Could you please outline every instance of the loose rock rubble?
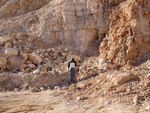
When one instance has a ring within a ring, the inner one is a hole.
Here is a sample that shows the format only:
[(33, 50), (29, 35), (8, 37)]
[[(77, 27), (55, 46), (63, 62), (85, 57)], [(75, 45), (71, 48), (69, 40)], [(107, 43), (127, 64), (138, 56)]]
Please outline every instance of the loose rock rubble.
[[(21, 33), (19, 34), (14, 34), (11, 36), (2, 36), (1, 39), (1, 44), (0, 49), (1, 47), (0, 62), (1, 76), (2, 80), (0, 84), (6, 88), (3, 89), (8, 89), (12, 90), (13, 88), (17, 87), (20, 89), (24, 84), (28, 84), (28, 86), (36, 87), (40, 88), (42, 86), (46, 87), (51, 86), (51, 87), (55, 85), (61, 84), (64, 82), (68, 83), (69, 81), (68, 67), (68, 63), (73, 57), (76, 61), (78, 66), (77, 68), (79, 67), (81, 62), (83, 61), (82, 57), (79, 53), (74, 51), (70, 51), (67, 49), (58, 48), (54, 48), (46, 46), (46, 42), (44, 46), (42, 42), (38, 40), (34, 37), (27, 34)], [(10, 47), (5, 48), (5, 46), (8, 42), (12, 44), (12, 46)], [(8, 80), (12, 85), (13, 86), (9, 86), (9, 84), (5, 84), (4, 82)], [(16, 77), (20, 82), (14, 83), (18, 80), (12, 80)], [(5, 38), (10, 40), (4, 40)]]
[[(67, 63), (70, 59), (74, 57), (78, 64), (79, 63), (83, 60), (82, 59), (81, 56), (76, 52), (72, 52), (66, 49), (64, 50), (60, 48), (50, 48), (46, 47), (44, 48), (40, 48), (40, 44), (37, 40), (31, 36), (27, 35), (29, 34), (25, 34), (21, 33), (23, 34), (19, 34), (12, 36), (6, 36), (1, 37), (1, 55), (0, 59), (1, 63), (1, 70), (6, 71), (8, 70), (9, 71), (13, 70), (14, 71), (32, 72), (39, 69), (40, 71), (41, 72), (46, 73), (47, 71), (51, 71), (55, 72), (56, 71), (60, 73), (66, 72), (67, 64)], [(5, 46), (4, 45), (8, 43), (8, 41), (13, 45), (10, 47), (5, 48)], [(8, 40), (3, 41), (3, 37), (5, 39), (6, 38), (9, 37)], [(36, 47), (39, 46), (38, 48)], [(36, 43), (35, 41), (36, 40)]]
[[(88, 74), (87, 77), (89, 79), (80, 79), (75, 86), (70, 86), (71, 88), (69, 92), (71, 93), (72, 92), (77, 94), (75, 95), (71, 94), (71, 99), (78, 102), (84, 101), (85, 104), (86, 102), (86, 101), (81, 99), (82, 96), (88, 98), (88, 102), (91, 103), (96, 103), (93, 105), (97, 106), (93, 109), (98, 109), (98, 108), (103, 109), (108, 106), (111, 106), (117, 103), (123, 103), (127, 105), (134, 106), (138, 107), (139, 109), (144, 107), (145, 113), (149, 107), (149, 101), (150, 103), (149, 92), (150, 88), (149, 87), (149, 74), (150, 72), (149, 67), (150, 61), (148, 61), (137, 67), (126, 66), (117, 70), (110, 70), (104, 71), (104, 72), (97, 68), (98, 69), (93, 69), (98, 72), (98, 76), (92, 76), (89, 78), (88, 68), (84, 68), (81, 75), (84, 74)], [(92, 65), (93, 67), (96, 63), (94, 57), (90, 59), (85, 61), (83, 64), (86, 62), (87, 66), (93, 61)]]

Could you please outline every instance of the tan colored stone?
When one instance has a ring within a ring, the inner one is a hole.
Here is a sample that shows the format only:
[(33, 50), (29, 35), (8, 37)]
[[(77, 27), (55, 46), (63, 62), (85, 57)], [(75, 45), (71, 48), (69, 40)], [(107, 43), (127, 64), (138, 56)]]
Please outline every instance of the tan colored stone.
[(98, 68), (100, 69), (104, 69), (105, 68), (105, 64), (106, 60), (102, 58), (100, 60), (99, 58), (99, 63)]
[(31, 54), (30, 55), (29, 60), (35, 64), (41, 64), (42, 60), (42, 59), (38, 54), (34, 53), (33, 53)]
[(14, 69), (19, 69), (19, 68), (23, 63), (24, 60), (22, 56), (11, 56), (8, 58), (8, 62), (11, 64), (11, 68)]
[(7, 59), (4, 57), (0, 57), (0, 67), (3, 71), (6, 67)]
[[(5, 19), (1, 20), (0, 29), (1, 34), (10, 34), (18, 32), (27, 32), (25, 33), (21, 33), (20, 37), (14, 36), (15, 41), (14, 46), (18, 49), (17, 45), (19, 40), (21, 40), (25, 41), (29, 39), (31, 40), (30, 36), (24, 34), (30, 34), (33, 36), (41, 37), (41, 39), (34, 47), (41, 47), (39, 43), (43, 40), (49, 44), (54, 44), (54, 46), (59, 46), (68, 48), (73, 50), (77, 50), (83, 53), (86, 52), (90, 53), (95, 52), (99, 53), (95, 49), (89, 50), (93, 47), (97, 46), (96, 49), (100, 44), (100, 40), (102, 43), (100, 49), (100, 56), (107, 59), (114, 64), (118, 63), (117, 64), (122, 66), (128, 63), (139, 63), (148, 60), (150, 51), (149, 46), (150, 43), (149, 38), (149, 19), (148, 15), (149, 9), (149, 3), (142, 2), (138, 1), (112, 0), (107, 1), (105, 0), (95, 0), (97, 1), (89, 0), (76, 0), (72, 1), (60, 0), (61, 4), (58, 3), (58, 1), (54, 1), (44, 2), (48, 4), (46, 6), (41, 0), (31, 1), (22, 1), (16, 0), (15, 4), (20, 4), (16, 7), (11, 0), (0, 8), (0, 19), (8, 16), (21, 15), (14, 19)], [(24, 14), (35, 9), (35, 13), (28, 13), (25, 19)], [(30, 47), (25, 48), (26, 52), (32, 52)], [(46, 7), (39, 8), (44, 5)], [(53, 9), (57, 9), (57, 11), (53, 11)], [(107, 39), (107, 43), (105, 43), (105, 39)], [(19, 45), (23, 43), (20, 41)], [(116, 7), (120, 4), (119, 8)], [(40, 38), (36, 38), (36, 40), (40, 39)], [(18, 50), (20, 51), (21, 46)], [(34, 6), (30, 8), (30, 6)], [(25, 42), (27, 45), (29, 44)], [(145, 46), (141, 46), (144, 44)], [(95, 44), (98, 43), (98, 45)]]
[(39, 68), (35, 70), (34, 69), (33, 74), (39, 74), (40, 73), (40, 69)]
[(31, 68), (28, 68), (24, 71), (29, 72), (33, 71), (32, 70)]
[(10, 37), (6, 36), (1, 36), (0, 39), (0, 44), (2, 44), (2, 45), (6, 43), (6, 42), (10, 40)]
[(95, 76), (99, 74), (98, 73), (96, 70), (91, 70), (90, 73), (91, 76)]
[(135, 95), (133, 99), (134, 106), (135, 105), (139, 104), (138, 103), (138, 95)]
[(41, 68), (41, 70), (46, 70), (48, 66), (46, 65), (48, 64), (43, 64)]
[(12, 46), (12, 42), (7, 42), (4, 46), (5, 49), (13, 47)]
[(35, 92), (39, 92), (39, 89), (35, 87), (34, 87), (30, 89), (32, 90), (30, 91)]
[(36, 69), (36, 66), (33, 64), (28, 64), (28, 66), (32, 69)]
[(25, 53), (21, 53), (23, 54), (19, 54), (23, 56), (25, 62), (29, 59), (30, 55)]
[(17, 56), (18, 55), (18, 51), (15, 49), (11, 48), (7, 48), (5, 51), (5, 55), (8, 57), (13, 56)]
[(75, 84), (71, 84), (69, 88), (69, 90), (75, 90), (76, 88)]
[(19, 68), (21, 70), (23, 70), (27, 68), (28, 66), (26, 64), (22, 64)]
[(27, 61), (26, 64), (32, 64), (32, 62), (31, 61)]
[(127, 73), (119, 73), (115, 75), (112, 79), (112, 83), (115, 85), (121, 85), (125, 83), (130, 81), (139, 80), (139, 77), (130, 72), (125, 72)]
[(114, 69), (114, 65), (111, 63), (106, 63), (105, 67), (106, 65), (106, 69)]
[(18, 45), (21, 46), (23, 45), (23, 40), (19, 40)]

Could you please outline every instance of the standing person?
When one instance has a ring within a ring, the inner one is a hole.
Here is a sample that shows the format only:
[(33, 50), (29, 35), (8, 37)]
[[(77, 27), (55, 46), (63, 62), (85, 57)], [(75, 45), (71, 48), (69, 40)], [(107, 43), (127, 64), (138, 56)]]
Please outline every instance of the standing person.
[(73, 83), (74, 82), (75, 72), (76, 63), (73, 57), (72, 60), (68, 63), (68, 67), (70, 74), (70, 83)]

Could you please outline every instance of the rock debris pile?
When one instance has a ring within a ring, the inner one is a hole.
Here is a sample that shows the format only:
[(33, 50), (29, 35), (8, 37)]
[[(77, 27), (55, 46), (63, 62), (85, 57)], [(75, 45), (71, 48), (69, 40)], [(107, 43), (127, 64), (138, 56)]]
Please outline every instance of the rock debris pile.
[(29, 34), (20, 34), (16, 35), (11, 36), (13, 37), (6, 36), (2, 36), (0, 37), (1, 51), (0, 64), (1, 71), (6, 71), (19, 72), (17, 71), (29, 72), (34, 71), (36, 73), (39, 71), (35, 71), (36, 70), (40, 69), (39, 72), (46, 73), (48, 71), (53, 71), (57, 68), (59, 67), (58, 71), (66, 72), (67, 62), (69, 60), (73, 57), (79, 62), (80, 60), (80, 63), (82, 59), (80, 56), (77, 52), (72, 52), (66, 49), (64, 50), (60, 48), (48, 48), (45, 43), (45, 47), (46, 48), (40, 48), (40, 46), (44, 46), (39, 44), (43, 42), (37, 42), (40, 40), (36, 40), (34, 37), (27, 35)]
[[(111, 70), (103, 71), (97, 68), (93, 68), (93, 70), (98, 72), (97, 75), (99, 76), (91, 76), (91, 78), (90, 79), (86, 79), (82, 80), (75, 85), (71, 85), (69, 89), (69, 92), (76, 92), (76, 95), (71, 95), (71, 99), (75, 102), (77, 101), (86, 103), (88, 106), (88, 103), (92, 103), (92, 104), (97, 107), (94, 109), (104, 108), (102, 107), (110, 106), (116, 103), (123, 103), (128, 105), (132, 105), (145, 110), (145, 111), (149, 111), (150, 109), (149, 110), (150, 103), (149, 105), (150, 99), (149, 97), (150, 93), (150, 81), (149, 77), (150, 75), (150, 70), (149, 65), (150, 67), (150, 62), (148, 59), (148, 61), (136, 67), (134, 67), (127, 65), (117, 70)], [(83, 73), (80, 75), (84, 74), (88, 76), (86, 77), (90, 76), (90, 72), (92, 69), (88, 72), (89, 67), (87, 65), (87, 69), (85, 66), (81, 72)], [(92, 58), (82, 63), (92, 62)], [(94, 63), (95, 59), (93, 58), (93, 64), (91, 68), (95, 65)]]
[[(0, 57), (0, 63), (1, 75), (2, 79), (1, 80), (1, 84), (3, 84), (7, 79), (11, 85), (12, 82), (12, 88), (14, 83), (14, 87), (19, 87), (22, 85), (27, 83), (29, 85), (38, 87), (43, 86), (41, 83), (45, 84), (45, 80), (47, 80), (46, 85), (44, 85), (44, 87), (53, 86), (54, 84), (58, 84), (57, 85), (63, 81), (69, 81), (68, 68), (68, 62), (73, 58), (75, 59), (78, 65), (79, 66), (82, 61), (82, 57), (79, 53), (74, 51), (70, 51), (67, 49), (63, 49), (59, 47), (57, 48), (49, 48), (47, 44), (43, 45), (42, 41), (38, 40), (34, 37), (27, 34), (22, 33), (10, 36), (1, 36), (0, 39), (0, 48), (1, 52)], [(36, 80), (31, 80), (32, 84), (30, 84), (28, 80), (31, 78), (29, 77), (34, 78), (34, 76)], [(38, 85), (33, 85), (36, 81)], [(41, 81), (43, 77), (44, 82), (41, 82)], [(45, 78), (46, 75), (49, 78)], [(27, 78), (28, 79), (24, 80), (23, 79)], [(16, 73), (16, 77), (14, 76)]]

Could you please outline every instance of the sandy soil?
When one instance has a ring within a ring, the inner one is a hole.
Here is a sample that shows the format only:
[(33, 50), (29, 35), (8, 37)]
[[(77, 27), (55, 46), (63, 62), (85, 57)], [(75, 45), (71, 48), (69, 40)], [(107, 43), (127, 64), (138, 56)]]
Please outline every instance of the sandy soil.
[(1, 92), (0, 95), (0, 113), (149, 113), (150, 111), (146, 110), (147, 109), (142, 106), (138, 106), (130, 105), (123, 103), (116, 102), (112, 103), (108, 103), (110, 102), (103, 104), (101, 102), (102, 98), (96, 98), (90, 99), (86, 98), (82, 99), (78, 97), (80, 97), (84, 96), (84, 95), (75, 90), (73, 91), (71, 87), (71, 90), (67, 89), (60, 89), (48, 90), (40, 92), (23, 91), (7, 92)]

